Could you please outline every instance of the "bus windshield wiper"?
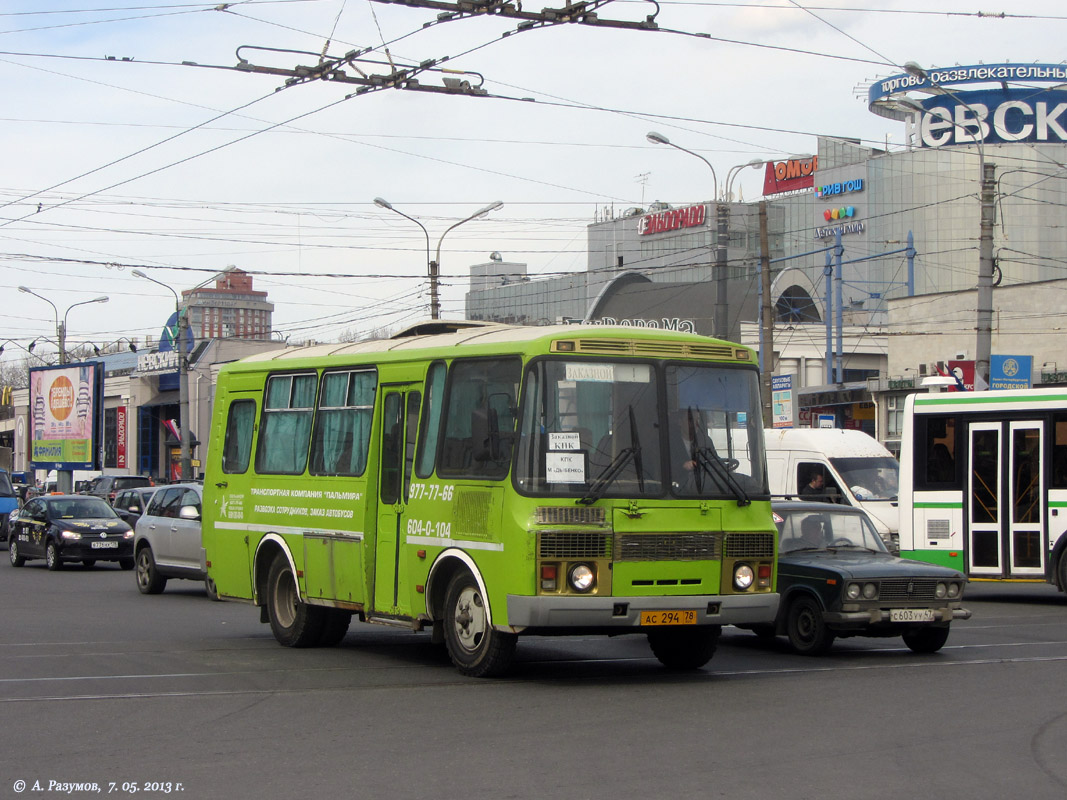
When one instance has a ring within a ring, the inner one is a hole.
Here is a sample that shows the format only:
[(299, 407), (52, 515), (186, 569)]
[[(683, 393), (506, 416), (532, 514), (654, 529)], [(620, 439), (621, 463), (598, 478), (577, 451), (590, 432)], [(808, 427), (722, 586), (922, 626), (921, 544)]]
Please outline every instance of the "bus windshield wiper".
[(594, 480), (587, 493), (576, 501), (580, 504), (589, 505), (601, 498), (629, 462), (633, 460), (640, 492), (644, 494), (644, 484), (641, 451), (636, 422), (632, 406), (628, 406), (630, 429), (632, 446), (623, 449), (617, 455)]
[[(694, 448), (695, 460), (700, 467), (711, 476), (718, 479), (729, 488), (736, 498), (738, 506), (747, 506), (752, 502), (732, 473), (732, 467), (719, 456), (713, 445), (710, 441), (706, 446)], [(738, 465), (731, 459), (734, 469)]]

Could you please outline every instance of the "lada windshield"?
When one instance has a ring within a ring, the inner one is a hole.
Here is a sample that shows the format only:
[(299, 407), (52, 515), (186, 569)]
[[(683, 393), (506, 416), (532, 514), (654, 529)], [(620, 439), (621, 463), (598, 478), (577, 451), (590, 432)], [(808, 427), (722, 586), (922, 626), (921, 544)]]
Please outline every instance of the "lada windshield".
[(663, 364), (654, 362), (541, 359), (528, 366), (514, 474), (518, 489), (527, 494), (576, 497), (580, 502), (593, 502), (601, 497), (682, 496), (739, 499), (766, 491), (757, 372), (717, 366)]

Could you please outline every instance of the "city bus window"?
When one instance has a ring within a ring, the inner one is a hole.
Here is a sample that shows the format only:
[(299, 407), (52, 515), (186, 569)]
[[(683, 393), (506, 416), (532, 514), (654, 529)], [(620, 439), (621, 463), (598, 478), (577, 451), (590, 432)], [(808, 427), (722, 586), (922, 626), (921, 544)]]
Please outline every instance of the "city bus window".
[(500, 479), (508, 474), (515, 436), (516, 404), (521, 364), (517, 358), (487, 360), (459, 360), (453, 363), (448, 382), (443, 441), (437, 471), (440, 476)]
[(915, 474), (925, 485), (951, 485), (958, 484), (958, 479), (955, 456), (956, 446), (956, 421), (954, 417), (932, 415), (923, 419), (924, 424), (915, 426), (917, 439), (915, 451), (916, 455)]
[(421, 422), (422, 428), (420, 432), (416, 462), (416, 476), (422, 479), (430, 477), (434, 470), (442, 413), (446, 366), (442, 361), (431, 365), (426, 380), (426, 396), (425, 411)]
[(243, 473), (247, 470), (250, 460), (255, 413), (255, 402), (251, 400), (239, 400), (232, 403), (229, 408), (223, 449), (222, 468), (225, 473)]
[(359, 371), (326, 373), (323, 377), (311, 454), (310, 473), (318, 475), (361, 476), (366, 468), (376, 386), (376, 373), (372, 370)]
[(1052, 427), (1053, 432), (1052, 453), (1051, 488), (1067, 488), (1067, 414), (1061, 413), (1055, 413), (1052, 418), (1053, 422)]
[(306, 469), (313, 414), (316, 383), (316, 374), (273, 376), (268, 380), (256, 459), (256, 471), (260, 473), (301, 474)]

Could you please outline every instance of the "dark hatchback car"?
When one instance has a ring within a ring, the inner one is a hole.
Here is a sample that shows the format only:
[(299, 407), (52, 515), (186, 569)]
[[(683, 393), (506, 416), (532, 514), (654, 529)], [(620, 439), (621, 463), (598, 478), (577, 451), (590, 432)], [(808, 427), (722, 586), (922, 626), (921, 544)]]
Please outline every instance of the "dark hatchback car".
[(138, 519), (143, 515), (151, 498), (159, 487), (153, 486), (147, 486), (122, 490), (116, 496), (112, 505), (118, 516), (134, 528)]
[(85, 490), (85, 494), (100, 497), (113, 503), (119, 491), (130, 488), (152, 486), (152, 480), (146, 476), (136, 475), (102, 475), (93, 480)]
[(814, 655), (826, 652), (838, 636), (901, 637), (913, 652), (934, 653), (947, 642), (951, 620), (970, 618), (971, 612), (961, 606), (966, 577), (953, 569), (892, 556), (862, 509), (834, 504), (786, 501), (773, 503), (773, 517), (780, 534), (778, 584), (781, 600), (775, 624), (752, 628), (760, 635), (786, 635), (795, 652)]
[(95, 497), (79, 495), (49, 495), (31, 499), (21, 510), (9, 533), (8, 542), (10, 563), (15, 567), (21, 567), (29, 559), (44, 558), (49, 570), (59, 570), (64, 562), (77, 561), (90, 568), (98, 561), (117, 561), (122, 569), (132, 569), (134, 565), (133, 550), (134, 530), (119, 517), (105, 500)]

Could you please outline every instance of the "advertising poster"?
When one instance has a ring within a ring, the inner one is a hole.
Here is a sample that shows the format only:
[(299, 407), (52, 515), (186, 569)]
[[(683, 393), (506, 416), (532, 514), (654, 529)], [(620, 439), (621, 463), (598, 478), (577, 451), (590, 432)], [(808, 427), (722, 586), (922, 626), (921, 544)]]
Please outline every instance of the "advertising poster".
[(789, 428), (794, 427), (794, 396), (792, 380), (793, 375), (774, 375), (772, 379), (772, 428)]
[(30, 467), (37, 469), (94, 469), (101, 374), (99, 364), (94, 362), (67, 366), (35, 368), (29, 371), (30, 389)]

